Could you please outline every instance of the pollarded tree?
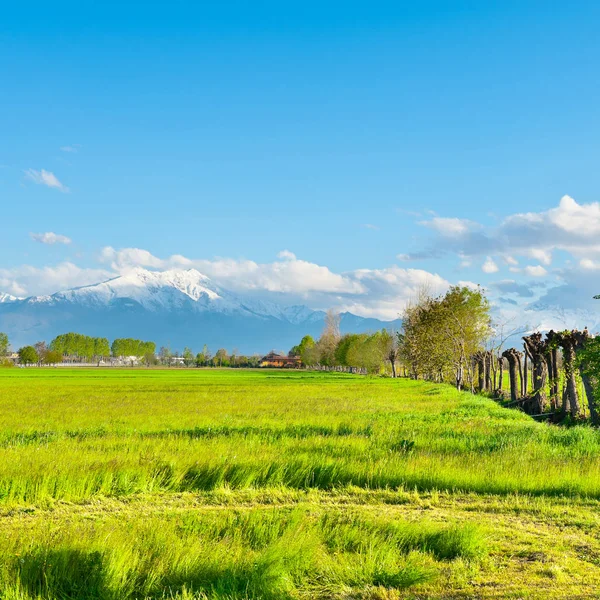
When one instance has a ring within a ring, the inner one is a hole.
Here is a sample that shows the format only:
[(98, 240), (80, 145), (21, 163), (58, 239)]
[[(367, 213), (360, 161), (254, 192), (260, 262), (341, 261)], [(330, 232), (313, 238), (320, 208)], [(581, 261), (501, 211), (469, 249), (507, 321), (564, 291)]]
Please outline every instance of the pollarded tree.
[(577, 360), (576, 360), (584, 387), (588, 403), (592, 424), (596, 426), (600, 425), (600, 337), (591, 337), (586, 327), (583, 331), (574, 331), (572, 333)]
[[(548, 373), (546, 357), (551, 348), (547, 340), (542, 340), (542, 333), (534, 333), (523, 337), (526, 354), (532, 362), (533, 378), (533, 395), (534, 409), (538, 414), (543, 412), (546, 402), (547, 373)], [(526, 386), (523, 384), (523, 393), (526, 394)]]
[(399, 356), (399, 339), (396, 332), (391, 332), (385, 329), (383, 329), (381, 333), (381, 341), (383, 349), (383, 353), (386, 360), (390, 362), (391, 368), (392, 378), (396, 378), (396, 367)]

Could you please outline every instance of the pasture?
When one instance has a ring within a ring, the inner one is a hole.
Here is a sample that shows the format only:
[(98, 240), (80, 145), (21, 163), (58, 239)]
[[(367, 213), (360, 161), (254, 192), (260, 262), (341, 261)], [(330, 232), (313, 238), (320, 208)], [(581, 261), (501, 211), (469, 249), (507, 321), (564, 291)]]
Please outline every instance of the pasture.
[(600, 588), (600, 433), (585, 427), (561, 428), (535, 422), (518, 411), (503, 409), (490, 400), (458, 392), (446, 385), (329, 373), (193, 369), (147, 370), (60, 369), (0, 369), (0, 599), (11, 600), (167, 598), (217, 600), (459, 598), (594, 598)]

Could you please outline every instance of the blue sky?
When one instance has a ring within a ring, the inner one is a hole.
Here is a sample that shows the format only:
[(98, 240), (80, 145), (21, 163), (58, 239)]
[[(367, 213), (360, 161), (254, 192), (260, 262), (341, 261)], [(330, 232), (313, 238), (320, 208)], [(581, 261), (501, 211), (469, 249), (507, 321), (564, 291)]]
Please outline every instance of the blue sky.
[[(104, 250), (143, 249), (170, 267), (176, 254), (203, 265), (216, 257), (265, 265), (293, 262), (276, 258), (283, 249), (294, 253), (297, 259), (341, 275), (359, 270), (416, 269), (437, 274), (447, 282), (472, 281), (490, 287), (508, 279), (535, 291), (535, 296), (512, 296), (519, 303), (546, 296), (546, 288), (579, 278), (589, 280), (596, 261), (594, 242), (574, 251), (571, 241), (537, 243), (534, 231), (526, 230), (524, 247), (513, 257), (505, 244), (477, 245), (477, 238), (462, 239), (475, 231), (486, 239), (507, 235), (505, 221), (522, 212), (548, 216), (566, 194), (577, 202), (556, 215), (563, 219), (582, 213), (585, 221), (596, 218), (600, 171), (598, 164), (599, 117), (600, 7), (591, 2), (562, 3), (534, 2), (295, 2), (43, 3), (6, 3), (0, 22), (0, 180), (1, 223), (0, 292), (45, 293), (53, 287), (83, 283), (124, 263), (107, 261)], [(82, 271), (65, 277), (47, 275), (67, 263)], [(30, 236), (52, 232), (72, 241), (68, 244), (48, 238)], [(46, 269), (46, 278), (36, 287), (35, 269)]]

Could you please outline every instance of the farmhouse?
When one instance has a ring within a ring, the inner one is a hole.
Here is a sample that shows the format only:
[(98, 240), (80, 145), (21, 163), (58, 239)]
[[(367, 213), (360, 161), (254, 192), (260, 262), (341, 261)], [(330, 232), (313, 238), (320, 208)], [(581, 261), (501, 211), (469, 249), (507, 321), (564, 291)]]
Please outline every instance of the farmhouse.
[(261, 359), (260, 363), (260, 367), (290, 368), (298, 368), (302, 365), (300, 357), (292, 357), (280, 355), (274, 352), (271, 352)]

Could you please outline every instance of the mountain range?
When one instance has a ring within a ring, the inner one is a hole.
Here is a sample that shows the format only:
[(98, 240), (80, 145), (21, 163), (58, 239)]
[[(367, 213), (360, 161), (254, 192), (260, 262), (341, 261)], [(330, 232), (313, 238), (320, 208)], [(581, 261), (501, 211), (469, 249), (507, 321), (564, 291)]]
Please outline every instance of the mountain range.
[[(323, 329), (325, 313), (302, 305), (289, 306), (241, 295), (224, 289), (195, 269), (157, 272), (138, 268), (124, 275), (96, 284), (75, 288), (49, 295), (20, 298), (0, 293), (0, 330), (8, 334), (13, 347), (51, 339), (59, 334), (72, 331), (88, 335), (113, 338), (130, 337), (154, 341), (159, 346), (169, 346), (174, 352), (188, 346), (197, 351), (206, 343), (214, 352), (219, 346), (245, 353), (266, 352), (272, 349), (287, 350), (307, 334), (317, 337)], [(339, 315), (341, 332), (360, 332), (399, 327), (400, 321), (384, 322), (376, 319), (360, 317), (347, 312)]]

